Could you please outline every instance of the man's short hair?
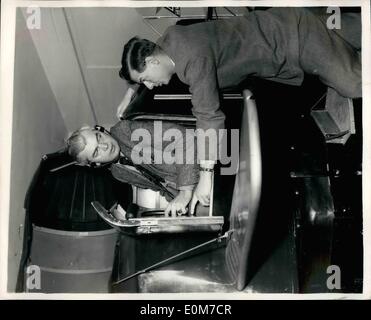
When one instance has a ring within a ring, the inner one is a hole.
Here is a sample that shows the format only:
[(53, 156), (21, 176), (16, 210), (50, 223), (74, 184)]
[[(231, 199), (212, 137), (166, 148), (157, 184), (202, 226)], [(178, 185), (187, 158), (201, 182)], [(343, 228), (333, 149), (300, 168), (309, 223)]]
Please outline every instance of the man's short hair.
[(127, 80), (131, 84), (136, 84), (132, 80), (130, 76), (130, 70), (134, 70), (140, 73), (144, 71), (145, 67), (145, 59), (149, 56), (155, 53), (159, 48), (156, 44), (151, 41), (137, 37), (133, 37), (124, 47), (121, 62), (122, 67), (119, 72), (119, 76), (123, 79)]
[(87, 143), (85, 138), (81, 133), (85, 130), (93, 129), (89, 127), (83, 127), (73, 132), (67, 140), (66, 142), (67, 146), (67, 151), (70, 156), (76, 161), (81, 164), (85, 165), (89, 164), (77, 156), (84, 150)]

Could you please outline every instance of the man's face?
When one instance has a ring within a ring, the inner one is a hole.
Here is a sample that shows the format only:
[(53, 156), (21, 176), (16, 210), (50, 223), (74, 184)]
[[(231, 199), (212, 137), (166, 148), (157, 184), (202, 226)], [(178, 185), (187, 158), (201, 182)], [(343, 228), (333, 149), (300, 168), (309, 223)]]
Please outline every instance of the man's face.
[(78, 157), (81, 161), (91, 163), (91, 162), (100, 163), (104, 163), (111, 162), (117, 159), (120, 152), (120, 148), (116, 140), (111, 136), (107, 133), (101, 132), (97, 130), (93, 129), (86, 129), (81, 132), (81, 134), (85, 139), (86, 144), (84, 150), (79, 153)]
[(130, 75), (132, 80), (138, 83), (142, 83), (150, 90), (156, 87), (168, 84), (172, 76), (172, 72), (171, 68), (167, 65), (162, 60), (155, 57), (150, 56), (146, 58), (146, 66), (143, 72), (140, 73), (135, 70), (130, 70)]

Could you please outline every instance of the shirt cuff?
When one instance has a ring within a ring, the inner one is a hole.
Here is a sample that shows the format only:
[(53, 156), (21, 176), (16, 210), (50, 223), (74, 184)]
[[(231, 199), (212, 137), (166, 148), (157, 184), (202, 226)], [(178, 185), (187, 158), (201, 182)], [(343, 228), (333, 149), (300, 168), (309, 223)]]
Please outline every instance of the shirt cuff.
[(214, 166), (216, 162), (217, 161), (211, 160), (200, 160), (200, 166), (205, 168), (209, 168), (212, 169)]
[(195, 187), (195, 185), (188, 185), (186, 186), (180, 186), (176, 189), (184, 191), (190, 190), (191, 192)]

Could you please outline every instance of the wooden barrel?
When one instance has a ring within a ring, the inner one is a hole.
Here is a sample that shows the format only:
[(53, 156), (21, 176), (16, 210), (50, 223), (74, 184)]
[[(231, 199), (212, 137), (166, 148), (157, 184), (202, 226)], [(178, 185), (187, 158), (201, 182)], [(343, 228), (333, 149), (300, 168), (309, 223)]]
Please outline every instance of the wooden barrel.
[[(30, 256), (30, 260), (26, 269), (25, 282), (26, 292), (60, 293), (100, 293), (109, 292), (111, 274), (112, 270), (117, 232), (113, 229), (97, 231), (80, 232), (57, 230), (33, 225), (33, 238)], [(34, 272), (26, 272), (30, 270), (40, 270), (40, 278), (35, 281), (26, 281), (30, 278), (38, 275)]]

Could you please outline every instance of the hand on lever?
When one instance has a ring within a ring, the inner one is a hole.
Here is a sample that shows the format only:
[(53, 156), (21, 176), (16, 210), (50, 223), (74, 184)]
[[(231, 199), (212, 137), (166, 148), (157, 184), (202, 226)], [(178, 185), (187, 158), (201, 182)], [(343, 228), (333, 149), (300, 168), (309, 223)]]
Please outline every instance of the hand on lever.
[(110, 210), (109, 210), (114, 217), (119, 220), (125, 220), (127, 219), (126, 215), (126, 211), (122, 208), (120, 204), (116, 204), (112, 206)]
[(186, 208), (192, 197), (192, 190), (180, 190), (177, 196), (170, 202), (165, 210), (165, 216), (168, 216), (170, 212), (172, 217), (176, 217), (178, 215), (186, 214), (187, 212), (187, 208)]

